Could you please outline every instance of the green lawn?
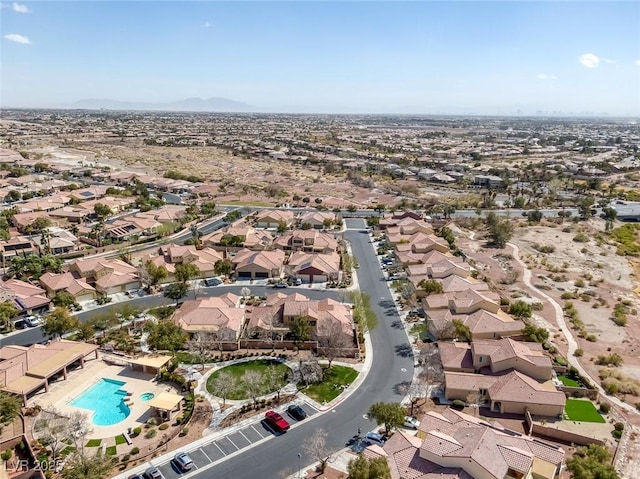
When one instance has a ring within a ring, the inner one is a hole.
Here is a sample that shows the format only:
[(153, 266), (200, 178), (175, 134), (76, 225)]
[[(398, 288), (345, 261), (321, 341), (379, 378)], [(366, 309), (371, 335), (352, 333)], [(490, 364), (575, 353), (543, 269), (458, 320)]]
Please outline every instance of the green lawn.
[(564, 386), (571, 387), (582, 387), (581, 383), (575, 380), (564, 375), (557, 375), (558, 379), (562, 382)]
[[(263, 359), (235, 364), (227, 366), (213, 373), (207, 380), (207, 390), (212, 394), (217, 395), (214, 389), (214, 382), (221, 372), (229, 372), (237, 381), (237, 386), (228, 393), (227, 399), (236, 400), (248, 399), (249, 397), (242, 383), (242, 375), (247, 371), (256, 371), (264, 375), (270, 369), (274, 368), (281, 374), (281, 386), (286, 385), (286, 374), (288, 370), (287, 366), (278, 362)], [(267, 390), (266, 386), (263, 394), (269, 394), (276, 389)]]
[(598, 423), (606, 423), (605, 419), (599, 414), (596, 408), (591, 401), (587, 400), (573, 399), (567, 399), (565, 407), (565, 419), (576, 421)]
[(118, 453), (117, 452), (116, 446), (108, 446), (105, 451), (107, 456), (114, 456)]
[(124, 444), (127, 442), (123, 434), (116, 436), (115, 439), (116, 446), (119, 445)]
[(319, 403), (329, 402), (336, 398), (343, 390), (338, 386), (348, 386), (354, 381), (357, 376), (358, 372), (352, 368), (335, 365), (325, 371), (323, 383), (313, 384), (304, 389), (304, 384), (298, 384), (298, 387), (307, 395)]
[(101, 439), (91, 439), (87, 442), (86, 447), (96, 447), (100, 446), (101, 442)]

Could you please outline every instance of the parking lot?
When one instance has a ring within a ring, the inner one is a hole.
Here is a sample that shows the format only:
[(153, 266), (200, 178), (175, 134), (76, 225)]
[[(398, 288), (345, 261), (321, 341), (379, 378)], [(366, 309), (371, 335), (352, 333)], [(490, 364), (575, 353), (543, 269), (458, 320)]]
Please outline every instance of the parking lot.
[[(224, 457), (244, 449), (265, 438), (277, 435), (262, 421), (256, 421), (238, 430), (216, 439), (209, 443), (192, 450), (184, 449), (184, 452), (188, 453), (194, 464), (194, 469), (199, 469), (224, 458)], [(159, 469), (166, 479), (178, 478), (185, 474), (178, 471), (175, 465), (170, 462), (160, 465), (152, 461), (150, 462)], [(305, 403), (300, 403), (301, 408), (307, 413), (307, 419), (317, 413), (318, 411), (310, 405)], [(282, 416), (290, 423), (292, 427), (298, 422), (292, 417), (283, 411)]]

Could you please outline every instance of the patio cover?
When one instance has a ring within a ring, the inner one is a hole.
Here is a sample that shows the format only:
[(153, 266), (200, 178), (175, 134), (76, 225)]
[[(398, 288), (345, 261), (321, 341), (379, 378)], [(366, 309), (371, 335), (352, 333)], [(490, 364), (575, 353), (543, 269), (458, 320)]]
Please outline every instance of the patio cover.
[(150, 400), (147, 404), (151, 407), (161, 410), (168, 411), (173, 411), (180, 403), (183, 400), (183, 396), (174, 393), (162, 392), (156, 397)]
[(2, 388), (5, 391), (17, 394), (25, 395), (30, 393), (35, 390), (45, 385), (45, 379), (26, 376), (20, 378), (13, 381)]
[(171, 356), (163, 355), (151, 355), (142, 357), (128, 360), (129, 363), (152, 368), (159, 369), (171, 360)]

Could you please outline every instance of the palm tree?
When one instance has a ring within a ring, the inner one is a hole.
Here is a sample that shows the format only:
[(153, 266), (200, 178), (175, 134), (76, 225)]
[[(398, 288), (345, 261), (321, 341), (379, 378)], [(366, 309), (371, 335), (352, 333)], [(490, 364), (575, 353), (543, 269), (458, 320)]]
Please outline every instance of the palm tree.
[(50, 242), (51, 235), (49, 230), (48, 228), (44, 228), (41, 233), (41, 244), (43, 248), (45, 254), (47, 254), (51, 253)]

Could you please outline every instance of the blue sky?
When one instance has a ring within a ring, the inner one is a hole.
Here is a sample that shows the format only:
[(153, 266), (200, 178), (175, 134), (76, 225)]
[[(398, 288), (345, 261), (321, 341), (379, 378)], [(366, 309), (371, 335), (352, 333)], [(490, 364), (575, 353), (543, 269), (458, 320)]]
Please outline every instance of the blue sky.
[(2, 2), (1, 17), (1, 106), (44, 107), (60, 105), (88, 98), (106, 98), (130, 101), (166, 102), (192, 97), (223, 97), (247, 103), (263, 110), (301, 112), (430, 113), (526, 114), (538, 111), (640, 116), (640, 2), (480, 2), (335, 2), (194, 2), (144, 1)]

